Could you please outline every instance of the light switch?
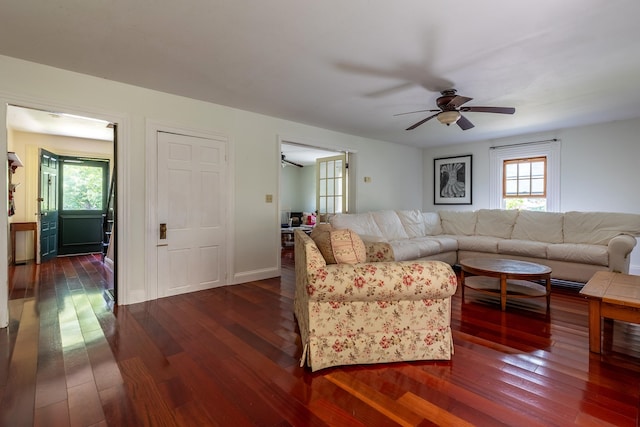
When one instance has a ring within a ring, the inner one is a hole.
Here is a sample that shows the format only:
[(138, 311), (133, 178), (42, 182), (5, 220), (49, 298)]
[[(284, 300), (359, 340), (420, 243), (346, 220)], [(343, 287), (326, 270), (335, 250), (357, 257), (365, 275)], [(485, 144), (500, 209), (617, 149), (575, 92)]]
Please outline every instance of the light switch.
[(372, 179), (371, 177), (364, 177), (364, 182), (367, 183), (371, 183)]
[(271, 194), (267, 194), (265, 198), (266, 203), (272, 203), (273, 201), (273, 195)]

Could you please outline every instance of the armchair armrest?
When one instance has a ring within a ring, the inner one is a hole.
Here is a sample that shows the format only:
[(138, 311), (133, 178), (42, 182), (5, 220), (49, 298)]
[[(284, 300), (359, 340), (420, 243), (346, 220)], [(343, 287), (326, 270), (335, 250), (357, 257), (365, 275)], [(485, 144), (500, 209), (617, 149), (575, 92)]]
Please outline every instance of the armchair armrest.
[(451, 266), (443, 262), (437, 261), (404, 261), (402, 262), (379, 262), (355, 264), (332, 264), (307, 272), (307, 295), (310, 301), (333, 301), (337, 302), (358, 301), (382, 301), (443, 299), (449, 297), (455, 293), (457, 286), (457, 278)]

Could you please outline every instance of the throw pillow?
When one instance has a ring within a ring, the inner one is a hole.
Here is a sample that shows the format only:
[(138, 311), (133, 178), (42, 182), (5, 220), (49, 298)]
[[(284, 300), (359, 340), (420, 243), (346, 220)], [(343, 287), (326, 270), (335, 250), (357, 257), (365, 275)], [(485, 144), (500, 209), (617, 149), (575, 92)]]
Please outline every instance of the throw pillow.
[(318, 224), (311, 232), (310, 236), (314, 241), (316, 245), (320, 251), (327, 264), (336, 264), (336, 260), (333, 254), (330, 237), (330, 233), (332, 229), (331, 224)]
[(329, 233), (332, 251), (336, 262), (339, 263), (354, 264), (364, 262), (366, 261), (366, 248), (362, 240), (354, 231), (347, 229), (341, 229), (339, 230), (333, 230)]

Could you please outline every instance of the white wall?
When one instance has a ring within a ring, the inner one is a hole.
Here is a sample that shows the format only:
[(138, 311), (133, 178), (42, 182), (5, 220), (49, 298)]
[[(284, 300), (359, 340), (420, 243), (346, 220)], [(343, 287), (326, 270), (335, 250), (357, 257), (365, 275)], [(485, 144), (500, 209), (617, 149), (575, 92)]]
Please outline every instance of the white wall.
[[(640, 214), (640, 191), (637, 186), (640, 181), (640, 168), (637, 163), (640, 158), (640, 119), (629, 120), (558, 130), (551, 132), (444, 147), (425, 149), (423, 153), (423, 169), (425, 185), (423, 195), (423, 211), (444, 210), (463, 210), (489, 208), (489, 147), (557, 138), (561, 140), (561, 195), (561, 211), (596, 211), (633, 213)], [(434, 206), (433, 201), (433, 158), (447, 157), (464, 154), (473, 154), (472, 186), (473, 204), (469, 206)], [(640, 272), (640, 246), (636, 246), (631, 259), (633, 272)]]
[(282, 167), (281, 178), (281, 192), (280, 194), (281, 210), (291, 212), (314, 212), (316, 207), (316, 186), (315, 165), (307, 165), (302, 168), (291, 166)]
[[(384, 143), (376, 141), (369, 141), (364, 143), (367, 149), (357, 152), (350, 163), (350, 175), (357, 187), (355, 212), (361, 212), (384, 209), (420, 209), (423, 204), (422, 150), (414, 147)], [(365, 177), (371, 177), (371, 182), (367, 183), (363, 182)]]
[[(422, 177), (421, 150), (353, 136), (271, 117), (159, 92), (6, 57), (0, 55), (0, 101), (32, 107), (56, 107), (56, 111), (78, 113), (101, 118), (105, 116), (119, 117), (119, 153), (123, 157), (121, 183), (125, 190), (119, 194), (119, 206), (126, 214), (119, 220), (128, 222), (117, 232), (127, 234), (120, 241), (121, 253), (127, 254), (127, 266), (119, 271), (121, 302), (130, 303), (144, 300), (146, 284), (145, 266), (147, 231), (146, 193), (145, 176), (147, 125), (150, 121), (168, 126), (224, 135), (230, 142), (230, 191), (232, 195), (233, 235), (232, 247), (233, 269), (227, 282), (240, 282), (279, 275), (280, 244), (279, 235), (279, 180), (280, 168), (279, 135), (290, 135), (296, 140), (311, 141), (313, 146), (356, 152), (359, 166), (353, 169), (357, 207), (361, 210), (385, 208), (416, 208), (422, 205)], [(7, 272), (0, 269), (0, 295), (6, 292)], [(0, 223), (0, 242), (7, 240), (6, 221), (5, 217)], [(7, 146), (6, 134), (1, 134), (0, 148), (3, 152)], [(0, 259), (6, 255), (6, 245), (0, 244)], [(363, 184), (363, 176), (372, 176), (372, 184)], [(266, 203), (266, 194), (274, 195), (274, 203)], [(0, 197), (0, 205), (6, 210), (6, 197)], [(0, 188), (6, 188), (6, 178), (0, 178)], [(0, 311), (5, 306), (0, 296)]]

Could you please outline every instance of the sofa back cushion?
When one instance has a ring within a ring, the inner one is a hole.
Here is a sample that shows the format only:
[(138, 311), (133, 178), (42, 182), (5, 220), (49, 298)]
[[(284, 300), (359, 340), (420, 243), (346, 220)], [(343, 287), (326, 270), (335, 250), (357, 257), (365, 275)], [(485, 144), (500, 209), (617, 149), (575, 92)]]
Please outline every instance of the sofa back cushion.
[(425, 236), (431, 236), (443, 234), (443, 230), (441, 224), (441, 220), (440, 216), (438, 212), (424, 212), (422, 213), (425, 229)]
[(478, 213), (475, 234), (481, 236), (489, 236), (503, 238), (510, 238), (519, 212), (518, 210), (483, 209), (478, 211)]
[(597, 212), (568, 212), (564, 214), (564, 241), (567, 243), (581, 243), (607, 245), (612, 238), (618, 235), (623, 234), (640, 235), (640, 215), (634, 214)]
[(331, 217), (329, 221), (333, 228), (338, 229), (350, 229), (358, 234), (363, 239), (369, 241), (385, 241), (385, 237), (373, 218), (372, 214), (369, 212), (364, 213), (354, 214), (337, 214)]
[(354, 231), (347, 229), (339, 229), (337, 230), (332, 230), (329, 232), (332, 251), (335, 259), (336, 263), (341, 264), (341, 263), (352, 264), (361, 263), (366, 261), (366, 248), (361, 238)]
[(400, 210), (395, 212), (396, 213), (401, 222), (405, 232), (409, 238), (424, 237), (425, 235), (425, 223), (423, 217), (422, 212), (418, 210)]
[(563, 243), (563, 213), (531, 211), (520, 211), (517, 217), (511, 236), (512, 239), (526, 240), (551, 243)]
[(440, 211), (439, 213), (441, 220), (442, 229), (444, 234), (455, 235), (475, 235), (475, 230), (477, 218), (477, 211)]
[(390, 241), (393, 240), (407, 239), (408, 236), (396, 212), (391, 210), (386, 210), (384, 211), (375, 211), (371, 213), (372, 217), (385, 238)]

